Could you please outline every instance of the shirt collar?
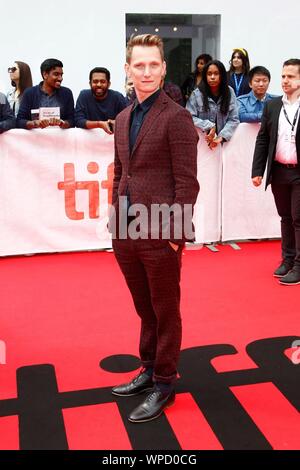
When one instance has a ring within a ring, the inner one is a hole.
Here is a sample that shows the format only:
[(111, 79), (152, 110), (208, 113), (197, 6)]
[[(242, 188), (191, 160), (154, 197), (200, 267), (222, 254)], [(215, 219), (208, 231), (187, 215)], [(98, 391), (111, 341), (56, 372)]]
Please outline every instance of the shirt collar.
[(250, 93), (249, 91), (249, 98), (250, 104), (254, 105), (257, 102), (265, 102), (267, 97), (267, 92), (265, 95), (261, 100), (256, 97), (252, 89)]
[(42, 89), (43, 83), (43, 81), (41, 81), (39, 85), (40, 92), (45, 95), (47, 96), (52, 96), (56, 94), (57, 94), (58, 90), (56, 88), (51, 95), (50, 95), (47, 93)]
[(149, 110), (158, 97), (161, 91), (161, 89), (158, 89), (157, 91), (152, 94), (145, 100), (141, 103), (138, 102), (137, 97), (134, 103), (133, 111), (137, 108), (138, 104), (144, 113), (148, 111), (150, 111)]
[[(288, 99), (286, 94), (284, 94), (282, 98), (282, 102), (286, 105), (291, 105)], [(297, 101), (293, 104), (298, 103), (299, 107), (300, 105), (300, 95), (297, 99)]]
[(10, 90), (8, 94), (9, 97), (13, 97), (14, 98), (16, 90), (15, 88), (11, 90)]

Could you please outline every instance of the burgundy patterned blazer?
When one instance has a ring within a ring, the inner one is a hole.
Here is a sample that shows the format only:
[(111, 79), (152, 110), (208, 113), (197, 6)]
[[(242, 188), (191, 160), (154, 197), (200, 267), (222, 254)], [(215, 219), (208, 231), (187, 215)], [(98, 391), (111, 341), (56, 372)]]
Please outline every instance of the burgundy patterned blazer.
[[(150, 212), (151, 204), (166, 204), (170, 205), (177, 203), (183, 209), (186, 204), (193, 206), (196, 202), (199, 186), (197, 179), (197, 149), (198, 135), (189, 112), (169, 98), (163, 89), (145, 117), (142, 126), (131, 154), (129, 148), (129, 139), (130, 117), (133, 105), (129, 106), (117, 116), (115, 124), (115, 160), (113, 190), (113, 206), (118, 207), (119, 196), (126, 196), (128, 187), (131, 204), (144, 204)], [(173, 228), (174, 220), (172, 216), (170, 221), (171, 233), (170, 240), (179, 243), (192, 239), (190, 237), (174, 237)]]

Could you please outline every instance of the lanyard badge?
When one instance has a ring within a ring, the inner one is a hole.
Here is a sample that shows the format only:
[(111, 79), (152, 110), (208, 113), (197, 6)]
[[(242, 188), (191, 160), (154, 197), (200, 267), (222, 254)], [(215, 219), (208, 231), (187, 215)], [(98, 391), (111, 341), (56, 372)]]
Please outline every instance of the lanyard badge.
[(294, 116), (293, 123), (291, 123), (284, 105), (283, 103), (283, 109), (284, 115), (291, 127), (291, 132), (289, 133), (287, 132), (285, 136), (285, 141), (288, 142), (295, 144), (296, 140), (296, 130), (295, 128), (299, 111), (300, 107), (300, 104)]

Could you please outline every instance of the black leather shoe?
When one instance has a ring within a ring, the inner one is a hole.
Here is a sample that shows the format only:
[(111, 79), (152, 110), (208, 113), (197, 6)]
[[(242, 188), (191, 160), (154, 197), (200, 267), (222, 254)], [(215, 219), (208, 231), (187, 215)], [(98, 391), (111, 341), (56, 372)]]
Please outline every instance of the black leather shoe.
[(145, 422), (153, 420), (161, 415), (165, 409), (173, 405), (175, 401), (175, 391), (173, 390), (169, 394), (165, 395), (158, 389), (155, 388), (138, 407), (134, 409), (128, 418), (129, 421), (134, 423)]
[(280, 278), (286, 275), (291, 270), (293, 266), (285, 261), (283, 261), (278, 268), (274, 271), (273, 275), (274, 277), (278, 277)]
[(143, 369), (136, 377), (135, 376), (131, 382), (117, 386), (112, 389), (112, 394), (120, 396), (130, 396), (137, 395), (144, 392), (152, 389), (154, 385), (152, 379), (152, 377), (145, 373)]
[(289, 271), (286, 275), (280, 278), (279, 283), (283, 285), (295, 285), (300, 284), (300, 270), (296, 270), (294, 267), (293, 269)]

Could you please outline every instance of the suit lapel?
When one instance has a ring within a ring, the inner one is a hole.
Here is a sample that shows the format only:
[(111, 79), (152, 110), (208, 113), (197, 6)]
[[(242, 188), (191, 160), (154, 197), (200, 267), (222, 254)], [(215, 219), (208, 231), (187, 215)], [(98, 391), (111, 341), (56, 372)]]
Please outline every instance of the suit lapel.
[(274, 128), (274, 133), (273, 135), (277, 142), (278, 130), (279, 122), (279, 118), (282, 106), (282, 98), (281, 98), (277, 100), (276, 99), (276, 104), (274, 101), (274, 106), (272, 119), (275, 125)]
[[(150, 109), (145, 118), (141, 129), (138, 135), (134, 146), (132, 151), (131, 158), (132, 158), (136, 150), (146, 134), (151, 128), (153, 124), (157, 119), (160, 113), (164, 110), (167, 105), (168, 101), (166, 98), (166, 95), (163, 90), (162, 90), (159, 96)], [(129, 126), (128, 128), (128, 137), (129, 135)]]
[[(298, 120), (296, 132), (296, 134), (299, 134), (300, 132), (300, 117), (299, 115)], [(300, 110), (299, 108), (299, 112), (300, 114)]]
[(129, 139), (130, 123), (130, 119), (133, 106), (133, 104), (129, 106), (128, 106), (126, 110), (128, 111), (123, 122), (123, 125), (121, 131), (123, 134), (125, 138), (126, 148), (126, 154), (125, 156), (128, 161), (130, 157), (130, 146)]

